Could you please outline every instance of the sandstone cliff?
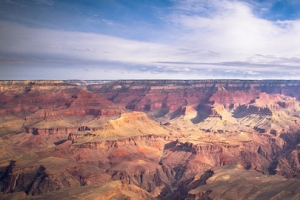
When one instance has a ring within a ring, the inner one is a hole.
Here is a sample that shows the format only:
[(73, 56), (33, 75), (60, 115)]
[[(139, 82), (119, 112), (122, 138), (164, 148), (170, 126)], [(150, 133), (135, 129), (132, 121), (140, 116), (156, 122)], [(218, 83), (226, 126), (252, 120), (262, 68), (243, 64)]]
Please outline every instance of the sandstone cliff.
[[(171, 81), (119, 81), (92, 83), (76, 81), (3, 81), (0, 85), (0, 180), (1, 198), (32, 198), (45, 199), (63, 197), (68, 199), (72, 195), (84, 198), (78, 193), (87, 194), (86, 198), (93, 198), (100, 195), (99, 199), (137, 199), (141, 197), (145, 199), (211, 199), (284, 198), (297, 199), (300, 164), (300, 132), (299, 81), (249, 81), (229, 80)], [(236, 187), (245, 180), (250, 187)], [(256, 189), (255, 184), (261, 187)]]

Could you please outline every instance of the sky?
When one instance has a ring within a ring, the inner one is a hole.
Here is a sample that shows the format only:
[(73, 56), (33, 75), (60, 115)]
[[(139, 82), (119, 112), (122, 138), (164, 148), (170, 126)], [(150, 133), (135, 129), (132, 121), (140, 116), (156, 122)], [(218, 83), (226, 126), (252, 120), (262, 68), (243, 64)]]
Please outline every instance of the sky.
[(89, 80), (143, 79), (295, 79), (300, 79), (300, 0), (295, 0), (0, 0), (0, 80), (74, 79)]

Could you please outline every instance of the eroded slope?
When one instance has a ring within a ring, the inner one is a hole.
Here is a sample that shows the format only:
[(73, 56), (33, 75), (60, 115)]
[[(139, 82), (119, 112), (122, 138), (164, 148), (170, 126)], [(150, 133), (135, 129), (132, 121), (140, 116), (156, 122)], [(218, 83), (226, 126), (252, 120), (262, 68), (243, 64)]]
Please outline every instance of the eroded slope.
[[(119, 81), (90, 85), (85, 82), (39, 81), (9, 82), (1, 82), (0, 133), (0, 190), (6, 199), (13, 193), (21, 198), (52, 198), (76, 196), (81, 192), (85, 194), (90, 191), (87, 199), (103, 195), (103, 199), (138, 199), (140, 194), (148, 199), (197, 199), (206, 198), (217, 199), (228, 198), (232, 199), (279, 198), (297, 198), (300, 150), (299, 145), (300, 139), (299, 128), (300, 124), (299, 89), (300, 81), (244, 81), (210, 80), (208, 81)], [(113, 186), (109, 197), (105, 194), (102, 188)], [(235, 186), (245, 182), (249, 185), (249, 189)], [(256, 189), (255, 184), (265, 189)], [(253, 180), (252, 176), (260, 177)]]

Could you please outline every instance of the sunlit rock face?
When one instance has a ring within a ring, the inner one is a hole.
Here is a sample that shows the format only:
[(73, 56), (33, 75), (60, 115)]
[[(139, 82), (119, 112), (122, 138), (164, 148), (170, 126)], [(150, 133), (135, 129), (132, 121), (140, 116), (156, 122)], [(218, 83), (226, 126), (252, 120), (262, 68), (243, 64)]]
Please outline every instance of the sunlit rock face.
[[(0, 197), (9, 199), (13, 198), (44, 199), (64, 197), (66, 199), (76, 196), (80, 199), (89, 199), (98, 197), (104, 199), (242, 199), (281, 198), (298, 199), (300, 160), (300, 132), (299, 81), (249, 81), (229, 80), (169, 81), (115, 81), (111, 82), (83, 81), (1, 81), (0, 89)], [(244, 188), (245, 183), (250, 186)]]

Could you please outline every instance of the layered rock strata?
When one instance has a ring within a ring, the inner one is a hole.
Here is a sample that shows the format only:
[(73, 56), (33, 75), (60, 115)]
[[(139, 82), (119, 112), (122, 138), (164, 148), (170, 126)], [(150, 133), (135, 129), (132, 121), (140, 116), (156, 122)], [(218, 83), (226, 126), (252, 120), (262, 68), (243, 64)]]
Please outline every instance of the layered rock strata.
[[(220, 199), (286, 198), (297, 199), (300, 164), (300, 132), (299, 81), (267, 81), (208, 80), (204, 81), (123, 81), (101, 82), (101, 84), (76, 81), (3, 81), (0, 85), (0, 182), (1, 198), (32, 198), (45, 199), (63, 197), (67, 199), (72, 195), (82, 198), (79, 191), (88, 198), (93, 198), (98, 195), (105, 199), (137, 199), (141, 197), (145, 199)], [(245, 182), (250, 186), (246, 188), (235, 186)], [(91, 194), (86, 194), (89, 189)]]

